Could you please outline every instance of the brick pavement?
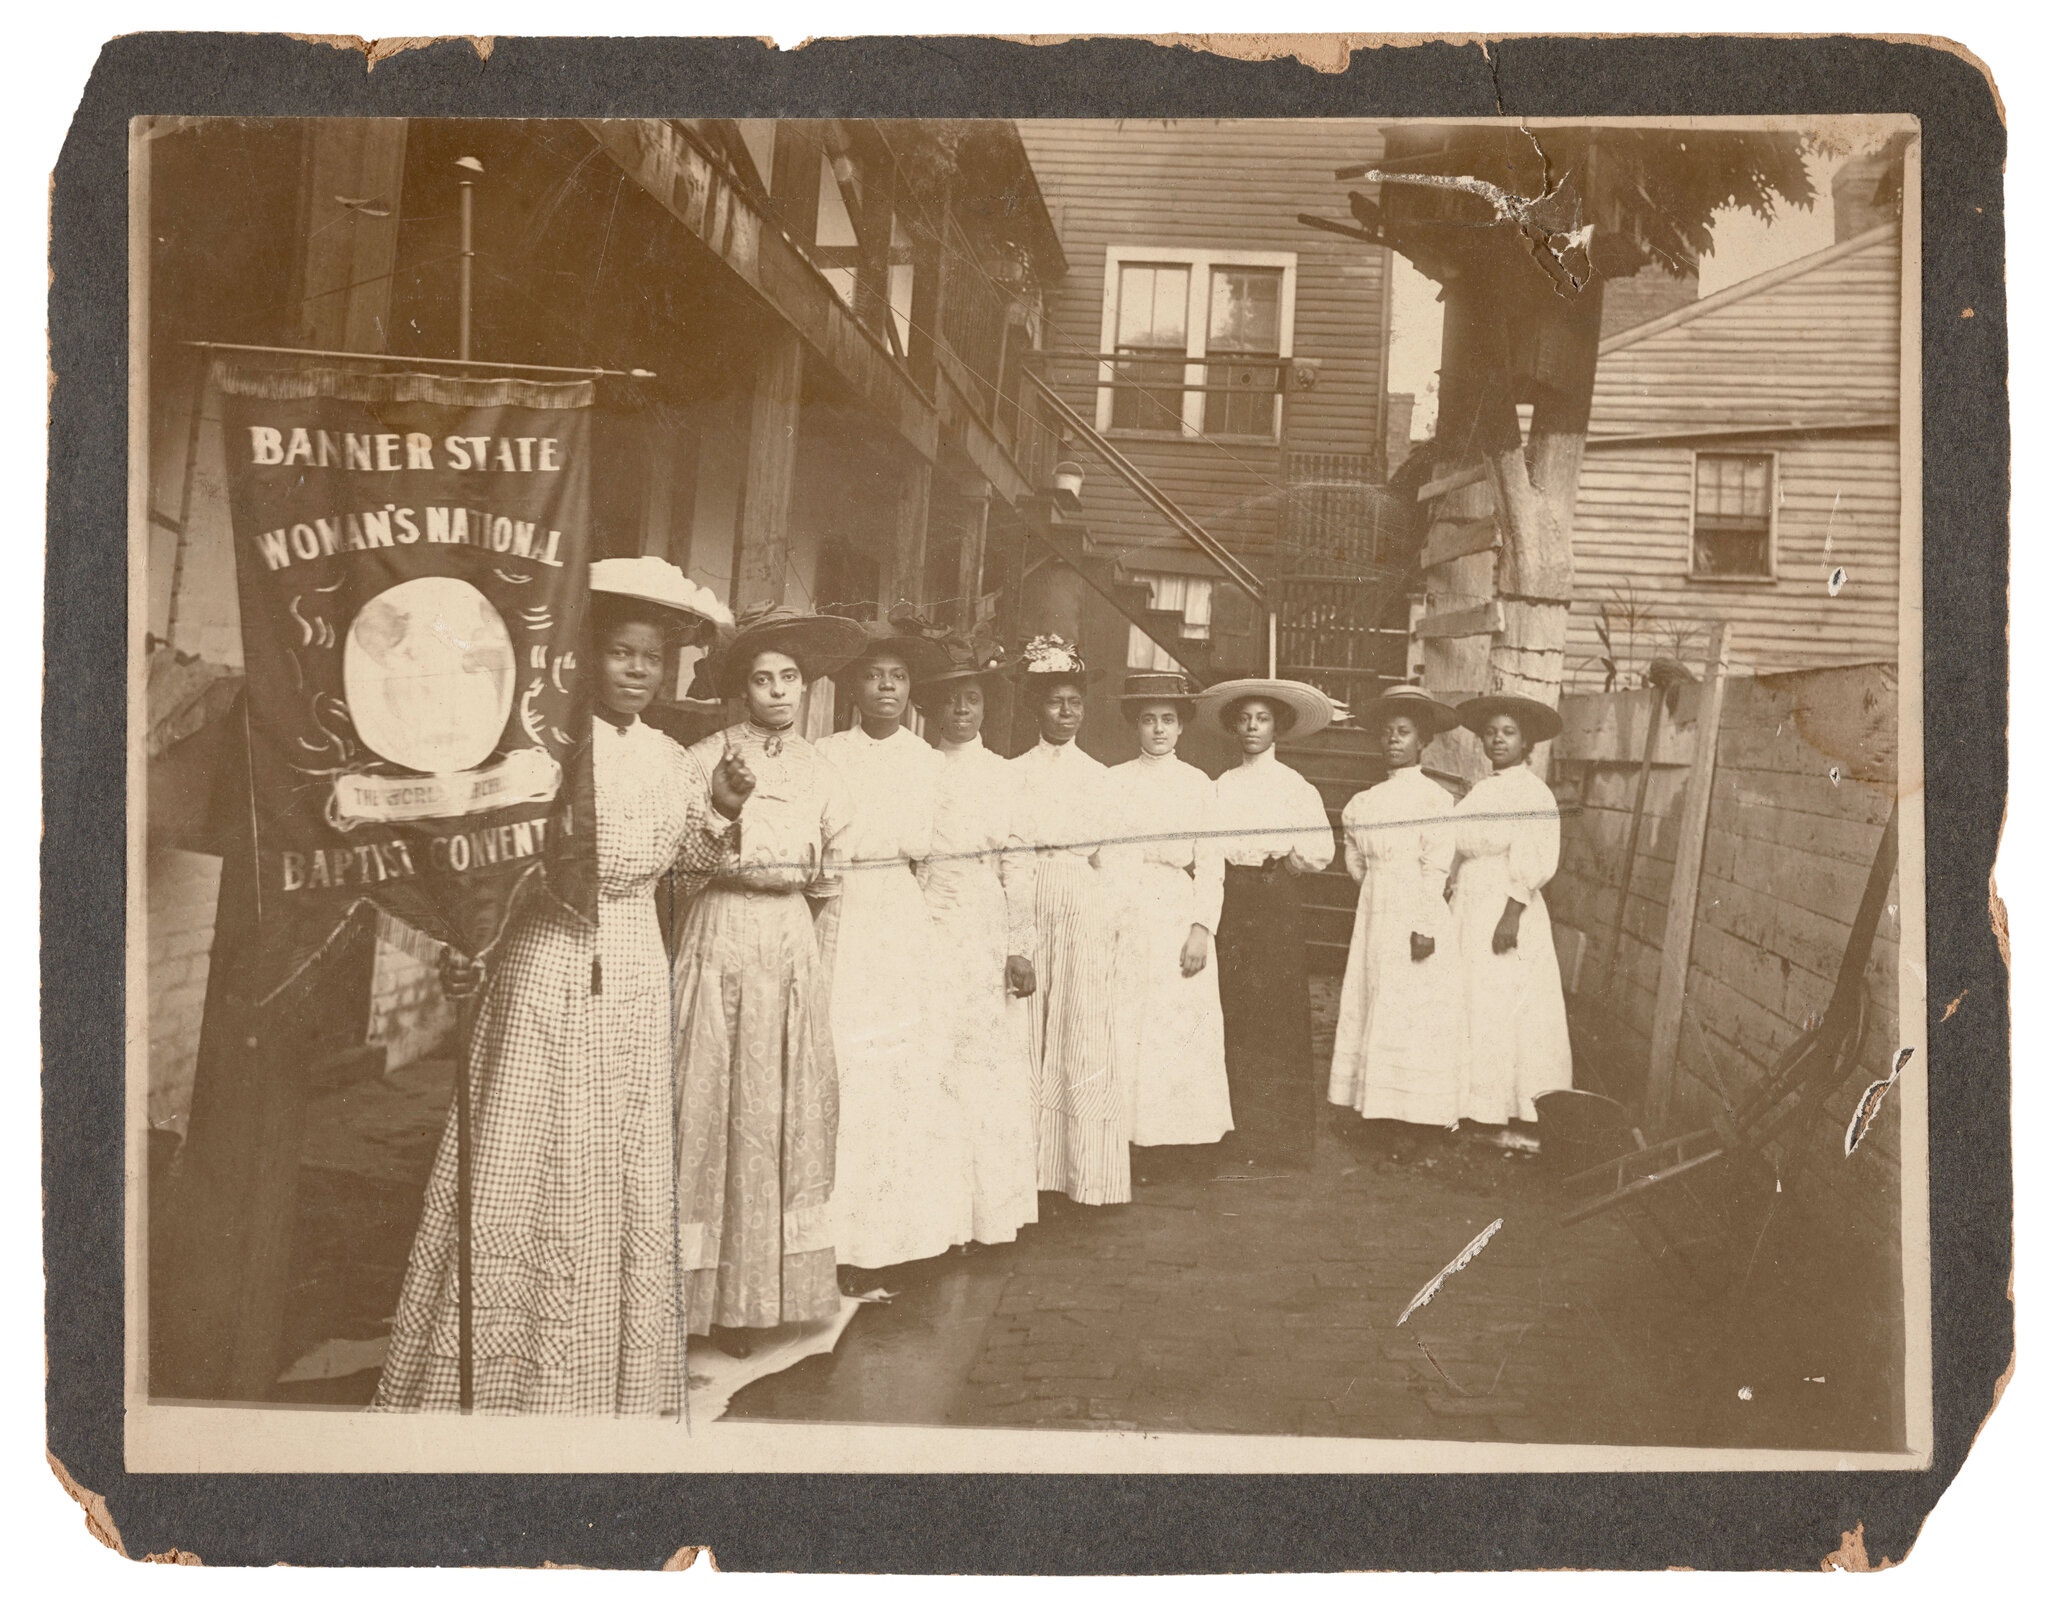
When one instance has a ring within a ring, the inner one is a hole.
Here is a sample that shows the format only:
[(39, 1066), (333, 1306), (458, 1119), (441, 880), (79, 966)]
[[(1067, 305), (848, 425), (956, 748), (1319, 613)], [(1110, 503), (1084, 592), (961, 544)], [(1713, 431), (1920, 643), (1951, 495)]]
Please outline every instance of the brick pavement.
[[(1884, 1446), (1896, 1432), (1882, 1357), (1836, 1312), (1847, 1307), (1809, 1255), (1776, 1252), (1786, 1232), (1756, 1256), (1746, 1298), (1707, 1308), (1683, 1301), (1615, 1217), (1560, 1230), (1555, 1183), (1538, 1161), (1456, 1141), (1429, 1160), (1401, 1163), (1360, 1150), (1328, 1109), (1312, 1167), (1279, 1174), (1225, 1164), (1213, 1179), (1157, 1182), (1114, 1209), (1061, 1206), (1014, 1244), (909, 1269), (894, 1301), (861, 1311), (835, 1351), (744, 1389), (729, 1413), (750, 1418), (1520, 1441)], [(330, 1337), (369, 1337), (387, 1329), (447, 1093), (447, 1065), (426, 1063), (318, 1099), (309, 1115), (297, 1286), (289, 1317), (291, 1355)], [(1503, 1228), (1405, 1327), (1394, 1324), (1406, 1302), (1493, 1218)], [(280, 1399), (337, 1404), (368, 1401), (375, 1374), (279, 1389)], [(1318, 1047), (1327, 1053), (1335, 987), (1317, 984)]]

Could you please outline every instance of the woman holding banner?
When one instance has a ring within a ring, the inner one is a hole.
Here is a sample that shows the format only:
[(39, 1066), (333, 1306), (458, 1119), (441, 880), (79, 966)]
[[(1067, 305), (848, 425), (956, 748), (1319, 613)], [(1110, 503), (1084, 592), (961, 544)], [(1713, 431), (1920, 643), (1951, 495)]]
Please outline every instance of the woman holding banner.
[[(530, 889), (493, 958), (469, 1046), (472, 1138), (471, 1197), (475, 1408), (482, 1412), (605, 1414), (675, 1412), (681, 1403), (681, 1344), (675, 1306), (669, 973), (654, 903), (655, 884), (676, 862), (705, 873), (732, 855), (730, 817), (740, 812), (737, 765), (706, 767), (638, 718), (662, 686), (668, 652), (683, 634), (730, 615), (670, 564), (646, 557), (600, 561), (591, 567), (595, 705), (591, 736), (599, 903), (595, 930), (536, 888)], [(452, 1410), (459, 1406), (455, 1129), (451, 1117), (432, 1174), (375, 1403), (378, 1410)], [(444, 966), (451, 992), (466, 996), (480, 976), (458, 960)]]
[(864, 646), (864, 630), (849, 619), (802, 614), (776, 607), (751, 612), (712, 669), (719, 690), (745, 708), (741, 721), (691, 747), (705, 776), (727, 769), (745, 792), (737, 847), (685, 912), (674, 966), (679, 1228), (689, 1331), (712, 1336), (730, 1354), (750, 1353), (757, 1330), (828, 1317), (840, 1307), (830, 1217), (838, 1100), (825, 988), (834, 953), (839, 883), (837, 857), (848, 819), (832, 767), (795, 729), (806, 683), (841, 667)]

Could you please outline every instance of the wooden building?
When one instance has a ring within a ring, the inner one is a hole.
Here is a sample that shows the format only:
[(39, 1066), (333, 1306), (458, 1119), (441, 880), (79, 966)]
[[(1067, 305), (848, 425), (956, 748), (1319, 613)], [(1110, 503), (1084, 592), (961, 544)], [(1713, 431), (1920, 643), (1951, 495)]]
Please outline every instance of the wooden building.
[[(1100, 440), (1070, 427), (1065, 454), (1086, 474), (1079, 500), (1056, 531), (1093, 586), (1071, 564), (1040, 567), (1023, 600), (1029, 622), (1081, 634), (1091, 660), (1113, 671), (1178, 661), (1202, 679), (1265, 670), (1271, 612), (1283, 671), (1300, 672), (1344, 698), (1371, 691), (1385, 657), (1399, 674), (1408, 521), (1385, 491), (1386, 364), (1391, 276), (1386, 252), (1304, 227), (1299, 214), (1328, 208), (1336, 169), (1377, 159), (1382, 135), (1372, 124), (1323, 120), (1024, 121), (1018, 128), (1069, 268), (1046, 292), (1040, 344), (1045, 381)], [(1266, 600), (1229, 581), (1214, 559), (1116, 470), (1104, 443), (1258, 577)], [(1128, 756), (1125, 732), (1097, 729), (1104, 756)], [(1136, 619), (1120, 617), (1102, 594), (1118, 595)], [(1120, 674), (1108, 673), (1097, 695), (1113, 693)]]
[[(1050, 442), (1017, 401), (1036, 284), (1064, 265), (1010, 123), (335, 120), (263, 122), (168, 119), (149, 125), (139, 145), (150, 207), (148, 632), (167, 661), (239, 674), (241, 642), (220, 443), (201, 341), (444, 358), (455, 354), (458, 157), (478, 160), (473, 352), (480, 360), (646, 370), (652, 378), (601, 383), (591, 515), (601, 555), (660, 554), (738, 608), (769, 599), (871, 615), (902, 598), (964, 617), (989, 610), (981, 584), (986, 532), (1014, 525), (1049, 466)], [(151, 871), (166, 948), (153, 968), (163, 1060), (157, 1118), (181, 1128), (196, 1044), (218, 863), (191, 829), (189, 799), (157, 799)], [(451, 1018), (405, 934), (387, 929), (365, 1030), (399, 1062), (430, 1046)], [(824, 684), (806, 712), (814, 734), (843, 719)]]
[(1899, 225), (1890, 221), (1602, 340), (1589, 438), (1574, 519), (1575, 600), (1566, 654), (1567, 688), (1594, 691), (1641, 684), (1641, 672), (1657, 657), (1696, 658), (1708, 623), (1727, 621), (1735, 665), (1765, 672), (1897, 659), (1899, 626), (1901, 317)]
[[(202, 1058), (197, 1023), (209, 991), (221, 849), (198, 805), (242, 662), (233, 555), (208, 342), (410, 358), (457, 356), (460, 183), (475, 183), (473, 357), (482, 361), (645, 372), (599, 379), (590, 514), (599, 555), (656, 554), (675, 562), (737, 609), (778, 600), (870, 617), (902, 599), (961, 623), (994, 613), (996, 584), (1049, 475), (1055, 444), (1022, 394), (1039, 293), (1066, 265), (1013, 125), (1001, 122), (281, 119), (154, 118), (137, 126), (134, 164), (148, 321), (135, 375), (149, 400), (136, 544), (145, 554), (150, 689), (148, 901), (152, 1124), (174, 1151), (198, 1082), (250, 1080), (230, 1052)], [(257, 1397), (275, 1375), (282, 1256), (290, 1247), (290, 1167), (265, 1163), (266, 1131), (290, 1130), (305, 1081), (289, 1076), (228, 1100), (233, 1121), (186, 1135), (179, 1171), (190, 1185), (184, 1261), (211, 1267), (186, 1291), (166, 1375), (197, 1394)], [(430, 1050), (451, 1019), (432, 975), (433, 948), (385, 920), (373, 958), (324, 978), (335, 1047), (357, 1066)], [(803, 715), (814, 736), (846, 718), (821, 683)]]

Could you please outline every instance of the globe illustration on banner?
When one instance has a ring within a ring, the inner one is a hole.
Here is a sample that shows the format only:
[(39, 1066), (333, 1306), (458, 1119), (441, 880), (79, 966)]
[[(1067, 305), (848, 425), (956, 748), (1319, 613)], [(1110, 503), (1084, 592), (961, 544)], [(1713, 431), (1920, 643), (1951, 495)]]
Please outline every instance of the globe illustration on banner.
[(475, 768), (493, 753), (510, 713), (516, 685), (516, 657), (505, 625), (488, 599), (471, 584), (449, 576), (412, 579), (386, 589), (361, 607), (349, 631), (343, 662), (344, 688), (351, 720), (361, 740), (385, 760), (427, 774), (451, 774)]

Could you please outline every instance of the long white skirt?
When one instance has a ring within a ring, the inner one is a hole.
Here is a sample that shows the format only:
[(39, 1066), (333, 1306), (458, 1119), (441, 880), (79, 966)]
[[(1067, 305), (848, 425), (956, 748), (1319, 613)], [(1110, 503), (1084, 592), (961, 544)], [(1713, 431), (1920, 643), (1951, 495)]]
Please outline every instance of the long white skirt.
[[(1460, 951), (1440, 903), (1434, 912), (1424, 906), (1418, 868), (1380, 859), (1371, 862), (1360, 886), (1343, 984), (1328, 1094), (1329, 1102), (1354, 1108), (1364, 1117), (1440, 1127), (1453, 1127), (1461, 1116), (1468, 1068), (1466, 1011)], [(1419, 962), (1412, 957), (1411, 932), (1436, 937), (1436, 951)]]
[(932, 1002), (938, 952), (924, 898), (908, 863), (896, 862), (852, 868), (845, 876), (831, 992), (832, 1038), (838, 1071), (839, 1113), (832, 1207), (834, 1247), (840, 1264), (872, 1269), (936, 1255), (970, 1239), (972, 1228), (967, 1145), (959, 1106), (946, 1072), (943, 1051), (948, 1013)]
[(1535, 1097), (1572, 1085), (1571, 1049), (1560, 973), (1547, 908), (1539, 890), (1520, 918), (1517, 946), (1505, 954), (1494, 954), (1491, 940), (1507, 901), (1505, 853), (1465, 859), (1459, 864), (1451, 908), (1466, 995), (1471, 1058), (1461, 1117), (1498, 1124), (1513, 1118), (1536, 1119)]
[(929, 990), (949, 1021), (941, 1066), (961, 1111), (967, 1147), (973, 1240), (990, 1244), (1014, 1240), (1020, 1227), (1037, 1220), (1036, 1133), (1026, 1000), (1010, 998), (1006, 985), (1007, 909), (1004, 890), (991, 856), (949, 858), (919, 867), (938, 946), (938, 964)]
[(1079, 1203), (1107, 1204), (1131, 1201), (1129, 1062), (1119, 1051), (1114, 994), (1115, 932), (1097, 869), (1067, 853), (1046, 853), (1039, 858), (1036, 886), (1037, 988), (1029, 1010), (1038, 1129), (1037, 1162), (1039, 1190), (1060, 1192)]
[(1129, 1090), (1132, 1099), (1131, 1142), (1143, 1146), (1212, 1144), (1234, 1128), (1224, 1052), (1224, 1034), (1213, 940), (1207, 964), (1192, 977), (1182, 975), (1180, 958), (1193, 919), (1194, 881), (1184, 870), (1147, 862), (1122, 874), (1118, 942), (1117, 999), (1123, 1016), (1118, 1035), (1120, 1050), (1134, 1061)]

